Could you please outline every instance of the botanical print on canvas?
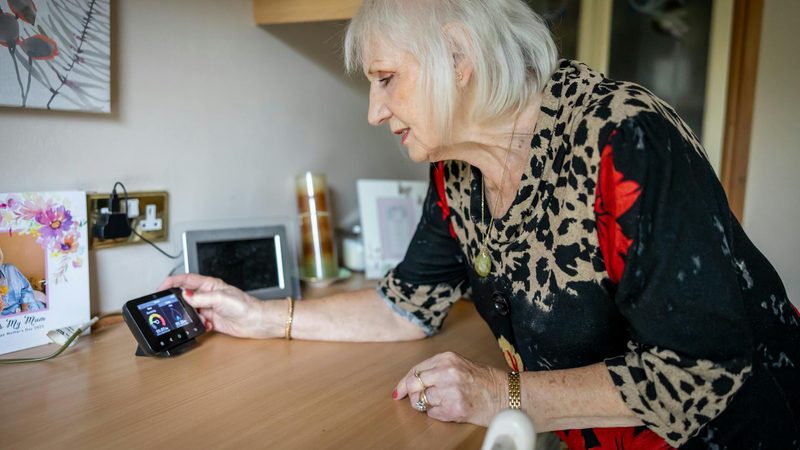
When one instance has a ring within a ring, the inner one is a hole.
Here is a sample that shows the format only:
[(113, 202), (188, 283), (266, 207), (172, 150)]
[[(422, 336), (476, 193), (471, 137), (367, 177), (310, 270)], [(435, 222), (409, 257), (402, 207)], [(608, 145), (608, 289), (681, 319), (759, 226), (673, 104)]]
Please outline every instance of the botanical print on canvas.
[(110, 0), (0, 0), (0, 105), (57, 110), (71, 110), (106, 113), (110, 111)]

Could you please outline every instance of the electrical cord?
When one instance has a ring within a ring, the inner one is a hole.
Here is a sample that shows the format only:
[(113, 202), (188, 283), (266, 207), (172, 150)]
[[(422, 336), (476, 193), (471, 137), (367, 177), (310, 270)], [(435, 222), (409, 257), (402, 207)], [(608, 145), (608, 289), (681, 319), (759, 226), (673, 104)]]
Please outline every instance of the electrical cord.
[[(130, 227), (132, 233), (138, 237), (143, 241), (149, 244), (159, 252), (168, 258), (173, 259), (178, 259), (182, 257), (182, 251), (177, 255), (172, 255), (168, 253), (159, 247), (154, 243), (136, 231), (135, 227)], [(124, 194), (125, 204), (125, 213), (127, 218), (128, 208), (128, 194), (126, 189), (123, 183), (117, 181), (114, 185), (111, 196), (113, 200), (117, 195), (116, 189), (119, 185), (122, 189)], [(110, 201), (110, 210), (113, 209), (113, 201)], [(110, 212), (114, 212), (113, 210)]]
[(0, 359), (0, 365), (27, 363), (44, 361), (55, 358), (63, 352), (87, 330), (100, 320), (109, 317), (121, 315), (121, 311), (100, 316), (93, 317), (90, 321), (76, 329), (67, 339), (64, 343), (51, 354), (39, 357), (21, 358), (16, 358)]
[(180, 269), (184, 267), (184, 263), (182, 262), (173, 267), (169, 273), (168, 276), (172, 276), (173, 275)]

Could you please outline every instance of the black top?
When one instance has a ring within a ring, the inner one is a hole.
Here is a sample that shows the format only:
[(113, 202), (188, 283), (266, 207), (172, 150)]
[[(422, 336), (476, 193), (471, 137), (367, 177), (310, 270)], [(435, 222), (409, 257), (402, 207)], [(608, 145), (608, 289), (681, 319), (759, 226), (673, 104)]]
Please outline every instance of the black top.
[(669, 106), (638, 85), (610, 80), (577, 62), (563, 61), (545, 88), (540, 115), (531, 142), (531, 156), (514, 202), (504, 217), (498, 219), (487, 241), (494, 267), (489, 277), (479, 278), (471, 267), (491, 218), (481, 221), (481, 172), (461, 161), (447, 161), (431, 165), (430, 186), (421, 221), (403, 262), (387, 274), (377, 290), (393, 308), (432, 335), (439, 329), (451, 305), (464, 295), (470, 296), (495, 335), (510, 367), (520, 371), (566, 369), (604, 362), (626, 405), (645, 423), (646, 427), (567, 430), (558, 433), (571, 448), (654, 448), (670, 446), (693, 448), (799, 448), (800, 440), (800, 315), (791, 305), (776, 271), (747, 237), (729, 209), (725, 195), (696, 137)]

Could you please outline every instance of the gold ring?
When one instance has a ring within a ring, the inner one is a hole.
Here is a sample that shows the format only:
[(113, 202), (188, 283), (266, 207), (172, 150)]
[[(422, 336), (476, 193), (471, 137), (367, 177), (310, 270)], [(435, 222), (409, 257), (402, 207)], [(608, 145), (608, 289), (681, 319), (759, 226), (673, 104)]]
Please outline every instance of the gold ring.
[(426, 392), (427, 387), (421, 391), (419, 395), (419, 400), (425, 404), (428, 409), (432, 406), (428, 401), (427, 399)]
[(414, 407), (417, 411), (425, 413), (433, 406), (428, 401), (425, 393), (426, 387), (419, 393), (418, 401), (414, 405)]
[(424, 391), (428, 386), (425, 384), (421, 378), (420, 373), (422, 372), (415, 370), (414, 373), (414, 375), (418, 380), (422, 386), (422, 390)]
[(418, 411), (423, 413), (427, 412), (432, 405), (428, 402), (425, 392), (428, 387), (422, 380), (420, 376), (420, 372), (415, 369), (414, 375), (418, 380), (422, 386), (422, 390), (419, 392), (419, 396), (418, 401), (414, 404), (414, 408)]

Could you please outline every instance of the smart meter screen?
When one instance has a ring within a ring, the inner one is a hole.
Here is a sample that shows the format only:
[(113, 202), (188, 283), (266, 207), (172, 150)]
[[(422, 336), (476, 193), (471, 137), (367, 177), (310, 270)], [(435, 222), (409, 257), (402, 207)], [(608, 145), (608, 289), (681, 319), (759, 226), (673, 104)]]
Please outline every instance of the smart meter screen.
[(182, 306), (179, 300), (174, 294), (168, 295), (136, 306), (155, 335), (159, 336), (192, 323), (191, 317)]

